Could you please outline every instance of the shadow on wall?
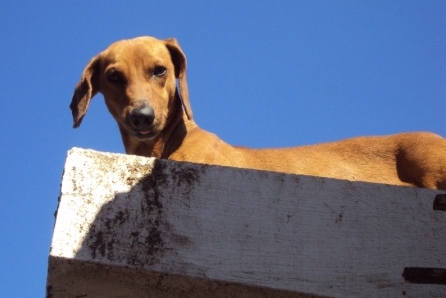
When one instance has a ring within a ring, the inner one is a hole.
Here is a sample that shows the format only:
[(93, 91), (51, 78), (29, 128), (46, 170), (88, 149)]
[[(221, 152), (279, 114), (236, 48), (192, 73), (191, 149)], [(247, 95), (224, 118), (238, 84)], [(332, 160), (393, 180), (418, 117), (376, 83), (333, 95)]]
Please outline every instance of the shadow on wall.
[[(211, 281), (203, 262), (191, 262), (185, 255), (194, 254), (200, 244), (195, 242), (168, 222), (176, 218), (189, 217), (190, 229), (200, 230), (199, 221), (194, 221), (193, 211), (190, 207), (194, 199), (190, 195), (195, 183), (199, 183), (201, 171), (206, 171), (205, 167), (199, 168), (185, 164), (178, 167), (171, 167), (161, 160), (156, 160), (152, 173), (131, 183), (133, 187), (129, 192), (116, 194), (114, 198), (103, 206), (97, 215), (76, 255), (75, 260), (93, 260), (99, 262), (83, 264), (79, 274), (85, 282), (76, 286), (80, 292), (84, 291), (96, 295), (108, 295), (108, 297), (277, 297), (317, 297), (293, 293), (220, 281)], [(173, 203), (173, 196), (177, 203), (181, 197), (181, 206)], [(95, 286), (89, 286), (89, 280), (95, 280)]]

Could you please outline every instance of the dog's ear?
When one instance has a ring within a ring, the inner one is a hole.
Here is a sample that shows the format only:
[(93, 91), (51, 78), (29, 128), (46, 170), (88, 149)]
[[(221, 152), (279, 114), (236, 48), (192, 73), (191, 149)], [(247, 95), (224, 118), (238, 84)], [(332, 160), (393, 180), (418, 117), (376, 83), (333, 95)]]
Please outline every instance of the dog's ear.
[(83, 72), (80, 80), (76, 85), (70, 106), (72, 112), (73, 120), (73, 128), (79, 127), (87, 111), (89, 104), (91, 100), (98, 92), (98, 86), (99, 82), (98, 77), (99, 76), (98, 71), (100, 58), (100, 54), (91, 60), (85, 68)]
[(186, 73), (186, 58), (177, 41), (173, 38), (164, 40), (167, 47), (170, 52), (175, 69), (175, 75), (178, 80), (181, 100), (188, 119), (193, 119), (193, 115), (189, 99), (187, 82)]

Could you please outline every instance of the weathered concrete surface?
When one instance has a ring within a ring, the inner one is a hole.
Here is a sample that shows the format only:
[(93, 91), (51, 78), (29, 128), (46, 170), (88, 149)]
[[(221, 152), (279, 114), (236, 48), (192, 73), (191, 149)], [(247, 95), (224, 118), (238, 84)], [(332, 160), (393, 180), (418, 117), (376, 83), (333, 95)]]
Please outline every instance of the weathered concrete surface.
[(419, 267), (446, 268), (446, 212), (433, 210), (432, 203), (438, 191), (256, 171), (166, 161), (78, 149), (71, 149), (66, 162), (49, 261), (47, 297), (313, 297), (317, 296), (349, 297), (444, 297), (446, 285), (409, 283), (401, 276), (405, 267)]

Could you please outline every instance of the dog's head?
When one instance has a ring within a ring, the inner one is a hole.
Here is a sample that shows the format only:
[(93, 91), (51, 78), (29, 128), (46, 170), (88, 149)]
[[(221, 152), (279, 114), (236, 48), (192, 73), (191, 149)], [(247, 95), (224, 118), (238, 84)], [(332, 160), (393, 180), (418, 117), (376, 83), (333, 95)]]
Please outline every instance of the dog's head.
[[(73, 128), (78, 127), (86, 113), (91, 99), (99, 92), (103, 94), (108, 109), (122, 130), (140, 140), (153, 139), (164, 129), (171, 109), (175, 103), (176, 93), (180, 95), (184, 110), (188, 118), (192, 120), (192, 113), (189, 102), (186, 75), (186, 59), (184, 54), (175, 39), (160, 40), (150, 37), (140, 37), (135, 39), (118, 41), (110, 46), (90, 61), (84, 70), (80, 81), (76, 86), (70, 106), (74, 120)], [(179, 92), (177, 93), (176, 80), (178, 78)]]

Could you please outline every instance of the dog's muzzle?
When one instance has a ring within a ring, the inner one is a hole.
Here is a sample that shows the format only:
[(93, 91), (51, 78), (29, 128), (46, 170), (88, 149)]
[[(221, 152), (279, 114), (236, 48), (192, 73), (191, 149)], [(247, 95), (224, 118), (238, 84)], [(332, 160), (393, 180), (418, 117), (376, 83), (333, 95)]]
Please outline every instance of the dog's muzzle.
[(133, 130), (133, 134), (140, 139), (146, 139), (153, 138), (157, 133), (153, 131), (153, 123), (155, 118), (155, 114), (154, 110), (150, 107), (145, 105), (131, 110), (128, 116), (129, 121)]

